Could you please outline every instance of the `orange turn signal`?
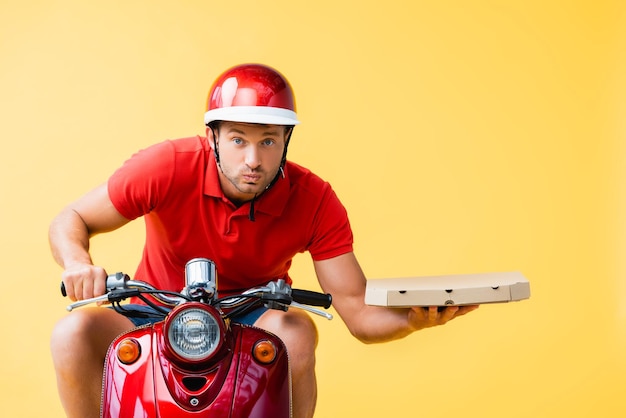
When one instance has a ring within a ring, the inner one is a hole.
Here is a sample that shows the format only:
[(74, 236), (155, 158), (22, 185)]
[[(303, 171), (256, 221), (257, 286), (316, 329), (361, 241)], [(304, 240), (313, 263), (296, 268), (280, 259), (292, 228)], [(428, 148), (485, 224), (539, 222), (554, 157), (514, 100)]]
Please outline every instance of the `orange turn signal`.
[(120, 361), (125, 364), (131, 364), (135, 362), (139, 357), (141, 353), (141, 349), (139, 344), (137, 340), (131, 338), (127, 338), (121, 341), (117, 347), (117, 356)]
[(275, 344), (269, 340), (259, 340), (255, 345), (253, 351), (253, 355), (255, 359), (259, 362), (263, 364), (269, 364), (273, 362), (277, 354), (277, 350)]

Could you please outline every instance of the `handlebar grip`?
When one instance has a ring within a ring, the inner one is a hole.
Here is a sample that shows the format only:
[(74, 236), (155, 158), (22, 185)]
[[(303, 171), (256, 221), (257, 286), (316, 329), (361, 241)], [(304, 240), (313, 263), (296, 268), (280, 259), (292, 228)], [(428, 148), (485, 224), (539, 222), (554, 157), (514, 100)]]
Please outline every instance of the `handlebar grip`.
[(292, 289), (292, 293), (291, 295), (294, 301), (302, 304), (314, 306), (319, 306), (323, 307), (327, 309), (331, 306), (332, 302), (332, 296), (329, 294), (325, 294), (317, 292), (305, 290), (297, 289)]
[[(126, 288), (125, 283), (130, 280), (129, 276), (120, 272), (116, 272), (118, 273), (112, 274), (107, 276), (106, 282), (106, 286), (107, 292), (114, 289), (121, 288)], [(67, 297), (67, 293), (65, 285), (63, 281), (61, 281), (60, 286), (60, 291), (63, 297)]]

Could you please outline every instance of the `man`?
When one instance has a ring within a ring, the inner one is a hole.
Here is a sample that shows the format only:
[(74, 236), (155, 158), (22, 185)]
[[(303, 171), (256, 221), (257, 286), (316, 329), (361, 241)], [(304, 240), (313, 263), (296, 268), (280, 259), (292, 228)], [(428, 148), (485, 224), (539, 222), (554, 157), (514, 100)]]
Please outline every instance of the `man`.
[[(310, 251), (321, 289), (333, 295), (334, 307), (354, 336), (365, 343), (384, 342), (404, 337), (417, 330), (445, 323), (477, 307), (450, 307), (440, 312), (435, 308), (392, 309), (364, 305), (366, 279), (352, 250), (352, 234), (346, 212), (328, 183), (304, 168), (286, 160), (287, 147), (297, 120), (293, 92), (287, 80), (274, 69), (259, 64), (246, 64), (229, 69), (218, 78), (210, 91), (205, 119), (207, 136), (167, 141), (140, 151), (115, 172), (105, 185), (98, 187), (64, 209), (52, 222), (49, 233), (53, 257), (64, 269), (62, 276), (68, 295), (73, 301), (104, 294), (106, 274), (104, 268), (93, 265), (89, 252), (89, 238), (95, 234), (112, 231), (139, 217), (146, 221), (146, 242), (142, 259), (134, 277), (151, 283), (160, 288), (178, 291), (183, 287), (184, 264), (192, 258), (204, 257), (214, 260), (219, 272), (219, 292), (223, 295), (281, 278), (291, 282), (288, 272), (293, 256), (299, 252)], [(61, 400), (69, 418), (98, 416), (103, 365), (108, 345), (118, 335), (146, 321), (141, 319), (130, 319), (110, 309), (95, 307), (78, 310), (60, 320), (53, 333), (51, 346)], [(292, 364), (294, 417), (312, 417), (316, 402), (315, 353), (317, 330), (308, 315), (298, 310), (278, 311), (260, 309), (238, 320), (272, 331), (285, 342)]]

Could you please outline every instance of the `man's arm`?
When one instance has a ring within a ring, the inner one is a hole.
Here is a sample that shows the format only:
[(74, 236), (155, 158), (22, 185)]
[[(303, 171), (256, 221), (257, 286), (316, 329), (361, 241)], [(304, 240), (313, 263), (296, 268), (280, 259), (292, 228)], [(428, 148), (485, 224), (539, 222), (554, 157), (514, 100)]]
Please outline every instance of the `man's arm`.
[(105, 286), (106, 272), (100, 267), (93, 266), (92, 260), (89, 252), (89, 241), (91, 237), (99, 233), (111, 231), (124, 225), (130, 221), (122, 216), (114, 207), (109, 197), (106, 184), (103, 184), (82, 197), (62, 210), (53, 220), (49, 229), (49, 241), (54, 259), (64, 268), (62, 278), (66, 288), (67, 295), (73, 300), (79, 300), (101, 295), (105, 293)]
[(421, 329), (444, 324), (450, 320), (474, 310), (478, 306), (467, 306), (461, 307), (451, 306), (440, 312), (436, 307), (424, 308), (420, 307), (408, 308), (391, 308), (365, 305), (365, 298), (366, 278), (353, 252), (329, 259), (320, 261), (314, 261), (315, 270), (322, 289), (333, 296), (333, 305), (353, 335), (363, 342), (368, 343), (384, 342), (402, 338), (416, 331)]

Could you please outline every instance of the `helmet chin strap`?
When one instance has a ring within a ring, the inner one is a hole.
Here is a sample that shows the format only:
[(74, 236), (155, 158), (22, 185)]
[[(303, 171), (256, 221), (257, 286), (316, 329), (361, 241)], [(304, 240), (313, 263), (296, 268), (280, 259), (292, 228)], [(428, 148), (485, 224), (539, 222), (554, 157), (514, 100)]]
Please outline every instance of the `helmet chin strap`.
[[(254, 209), (255, 202), (258, 196), (259, 195), (255, 193), (255, 194), (251, 200), (250, 203), (249, 219), (251, 222), (255, 222), (255, 207)], [(282, 162), (276, 175), (272, 181), (265, 187), (264, 191), (266, 191), (272, 186), (273, 186), (278, 179), (279, 178), (279, 174), (282, 173), (282, 177), (284, 178), (284, 172), (282, 166)]]
[(219, 154), (215, 131), (211, 125), (207, 125), (210, 130), (211, 130), (213, 139), (213, 146), (216, 162), (219, 167), (222, 171)]

